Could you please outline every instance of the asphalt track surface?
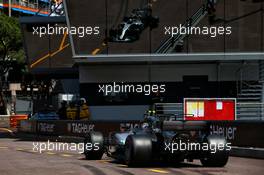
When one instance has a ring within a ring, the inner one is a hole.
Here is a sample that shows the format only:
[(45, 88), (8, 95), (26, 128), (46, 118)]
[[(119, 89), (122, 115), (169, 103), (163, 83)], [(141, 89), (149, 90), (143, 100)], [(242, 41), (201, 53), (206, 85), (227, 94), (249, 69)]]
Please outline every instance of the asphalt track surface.
[(233, 175), (237, 174), (242, 175), (259, 175), (263, 174), (264, 168), (264, 160), (233, 157), (230, 157), (228, 164), (223, 168), (208, 168), (202, 167), (199, 161), (195, 161), (192, 163), (183, 163), (177, 166), (159, 165), (154, 165), (146, 167), (130, 168), (124, 165), (114, 161), (105, 156), (104, 156), (102, 160), (94, 161), (85, 160), (83, 155), (77, 152), (67, 151), (45, 151), (41, 153), (33, 151), (33, 141), (24, 141), (11, 138), (5, 138), (11, 134), (6, 131), (0, 131), (0, 175), (48, 175), (46, 174), (55, 175), (121, 175), (150, 175), (161, 174), (192, 175)]

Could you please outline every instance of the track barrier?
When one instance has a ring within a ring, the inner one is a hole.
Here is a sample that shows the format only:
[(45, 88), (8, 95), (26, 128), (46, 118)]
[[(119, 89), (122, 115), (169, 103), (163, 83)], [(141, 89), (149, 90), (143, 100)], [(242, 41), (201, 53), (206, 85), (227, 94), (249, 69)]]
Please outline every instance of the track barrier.
[(8, 115), (0, 115), (0, 128), (9, 128), (10, 126), (10, 116)]
[[(71, 121), (67, 120), (61, 121), (46, 121), (26, 120), (22, 120), (18, 128), (18, 132), (29, 133), (37, 135), (54, 136), (71, 136), (84, 137), (88, 132), (93, 131), (100, 131), (106, 136), (111, 132), (120, 131), (120, 127), (124, 125), (129, 128), (134, 128), (139, 127), (141, 121)], [(255, 147), (264, 148), (264, 136), (263, 132), (264, 126), (264, 121), (208, 121), (207, 123), (208, 129), (211, 134), (215, 134), (225, 136), (227, 140), (236, 146), (243, 147)]]

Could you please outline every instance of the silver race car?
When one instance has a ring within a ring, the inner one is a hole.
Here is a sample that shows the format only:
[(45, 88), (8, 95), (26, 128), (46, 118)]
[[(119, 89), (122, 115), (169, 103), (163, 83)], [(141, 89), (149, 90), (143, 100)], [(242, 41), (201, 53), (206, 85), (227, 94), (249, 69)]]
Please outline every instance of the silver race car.
[[(111, 133), (110, 132), (109, 136), (104, 138), (103, 134), (99, 132), (90, 132), (85, 139), (85, 143), (98, 144), (100, 149), (94, 150), (85, 150), (86, 159), (101, 159), (104, 153), (108, 156), (113, 158), (130, 166), (144, 165), (154, 161), (159, 162), (166, 162), (176, 164), (185, 160), (192, 161), (195, 159), (199, 159), (204, 166), (220, 167), (225, 166), (228, 161), (230, 147), (224, 137), (216, 135), (210, 135), (208, 132), (208, 126), (206, 121), (184, 121), (174, 120), (174, 118), (170, 116), (163, 116), (145, 116), (145, 120), (137, 127), (132, 129), (122, 125), (120, 131)], [(193, 145), (196, 149), (187, 148), (186, 145)], [(180, 145), (185, 144), (185, 149), (180, 149)], [(198, 146), (206, 146), (207, 149), (202, 149)], [(217, 146), (221, 145), (221, 148)]]
[(157, 17), (153, 17), (151, 8), (147, 7), (148, 8), (138, 9), (134, 9), (129, 17), (125, 17), (122, 22), (118, 25), (116, 29), (110, 29), (109, 33), (109, 37), (108, 41), (111, 42), (133, 42), (140, 39), (140, 34), (141, 34), (143, 30), (149, 27), (152, 29), (157, 27), (159, 22), (159, 18)]

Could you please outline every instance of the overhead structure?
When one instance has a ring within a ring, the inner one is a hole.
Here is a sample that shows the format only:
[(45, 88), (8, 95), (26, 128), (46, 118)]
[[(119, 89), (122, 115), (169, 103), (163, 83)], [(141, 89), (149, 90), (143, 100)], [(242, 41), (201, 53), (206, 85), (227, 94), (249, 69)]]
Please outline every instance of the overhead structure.
[[(161, 45), (156, 51), (155, 53), (163, 54), (167, 53), (171, 53), (171, 52), (175, 51), (176, 46), (182, 44), (183, 40), (189, 34), (181, 34), (179, 31), (178, 34), (176, 36), (170, 37), (164, 41)], [(204, 3), (190, 18), (186, 20), (186, 21), (183, 25), (184, 28), (188, 28), (197, 26), (204, 17), (207, 16), (208, 12), (207, 6)]]

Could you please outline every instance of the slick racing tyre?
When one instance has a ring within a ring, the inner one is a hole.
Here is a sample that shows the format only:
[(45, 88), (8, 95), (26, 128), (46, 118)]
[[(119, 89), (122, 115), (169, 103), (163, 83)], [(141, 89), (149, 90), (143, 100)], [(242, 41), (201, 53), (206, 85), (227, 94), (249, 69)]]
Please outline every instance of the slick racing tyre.
[(98, 132), (90, 132), (86, 137), (84, 143), (84, 153), (87, 160), (100, 160), (102, 157), (104, 153), (104, 139), (102, 133)]
[[(226, 165), (228, 161), (229, 154), (229, 150), (227, 150), (226, 145), (226, 139), (223, 137), (215, 135), (211, 135), (207, 137), (206, 142), (210, 148), (214, 148), (213, 153), (212, 150), (206, 151), (203, 152), (203, 156), (200, 160), (203, 166), (212, 167), (222, 167)], [(220, 145), (220, 144), (225, 146), (223, 147), (222, 145), (222, 149), (215, 149), (217, 144)]]
[(126, 140), (125, 145), (125, 163), (129, 166), (136, 166), (145, 164), (149, 163), (150, 160), (151, 162), (152, 152), (152, 142), (151, 137), (150, 137), (147, 135), (129, 135)]

